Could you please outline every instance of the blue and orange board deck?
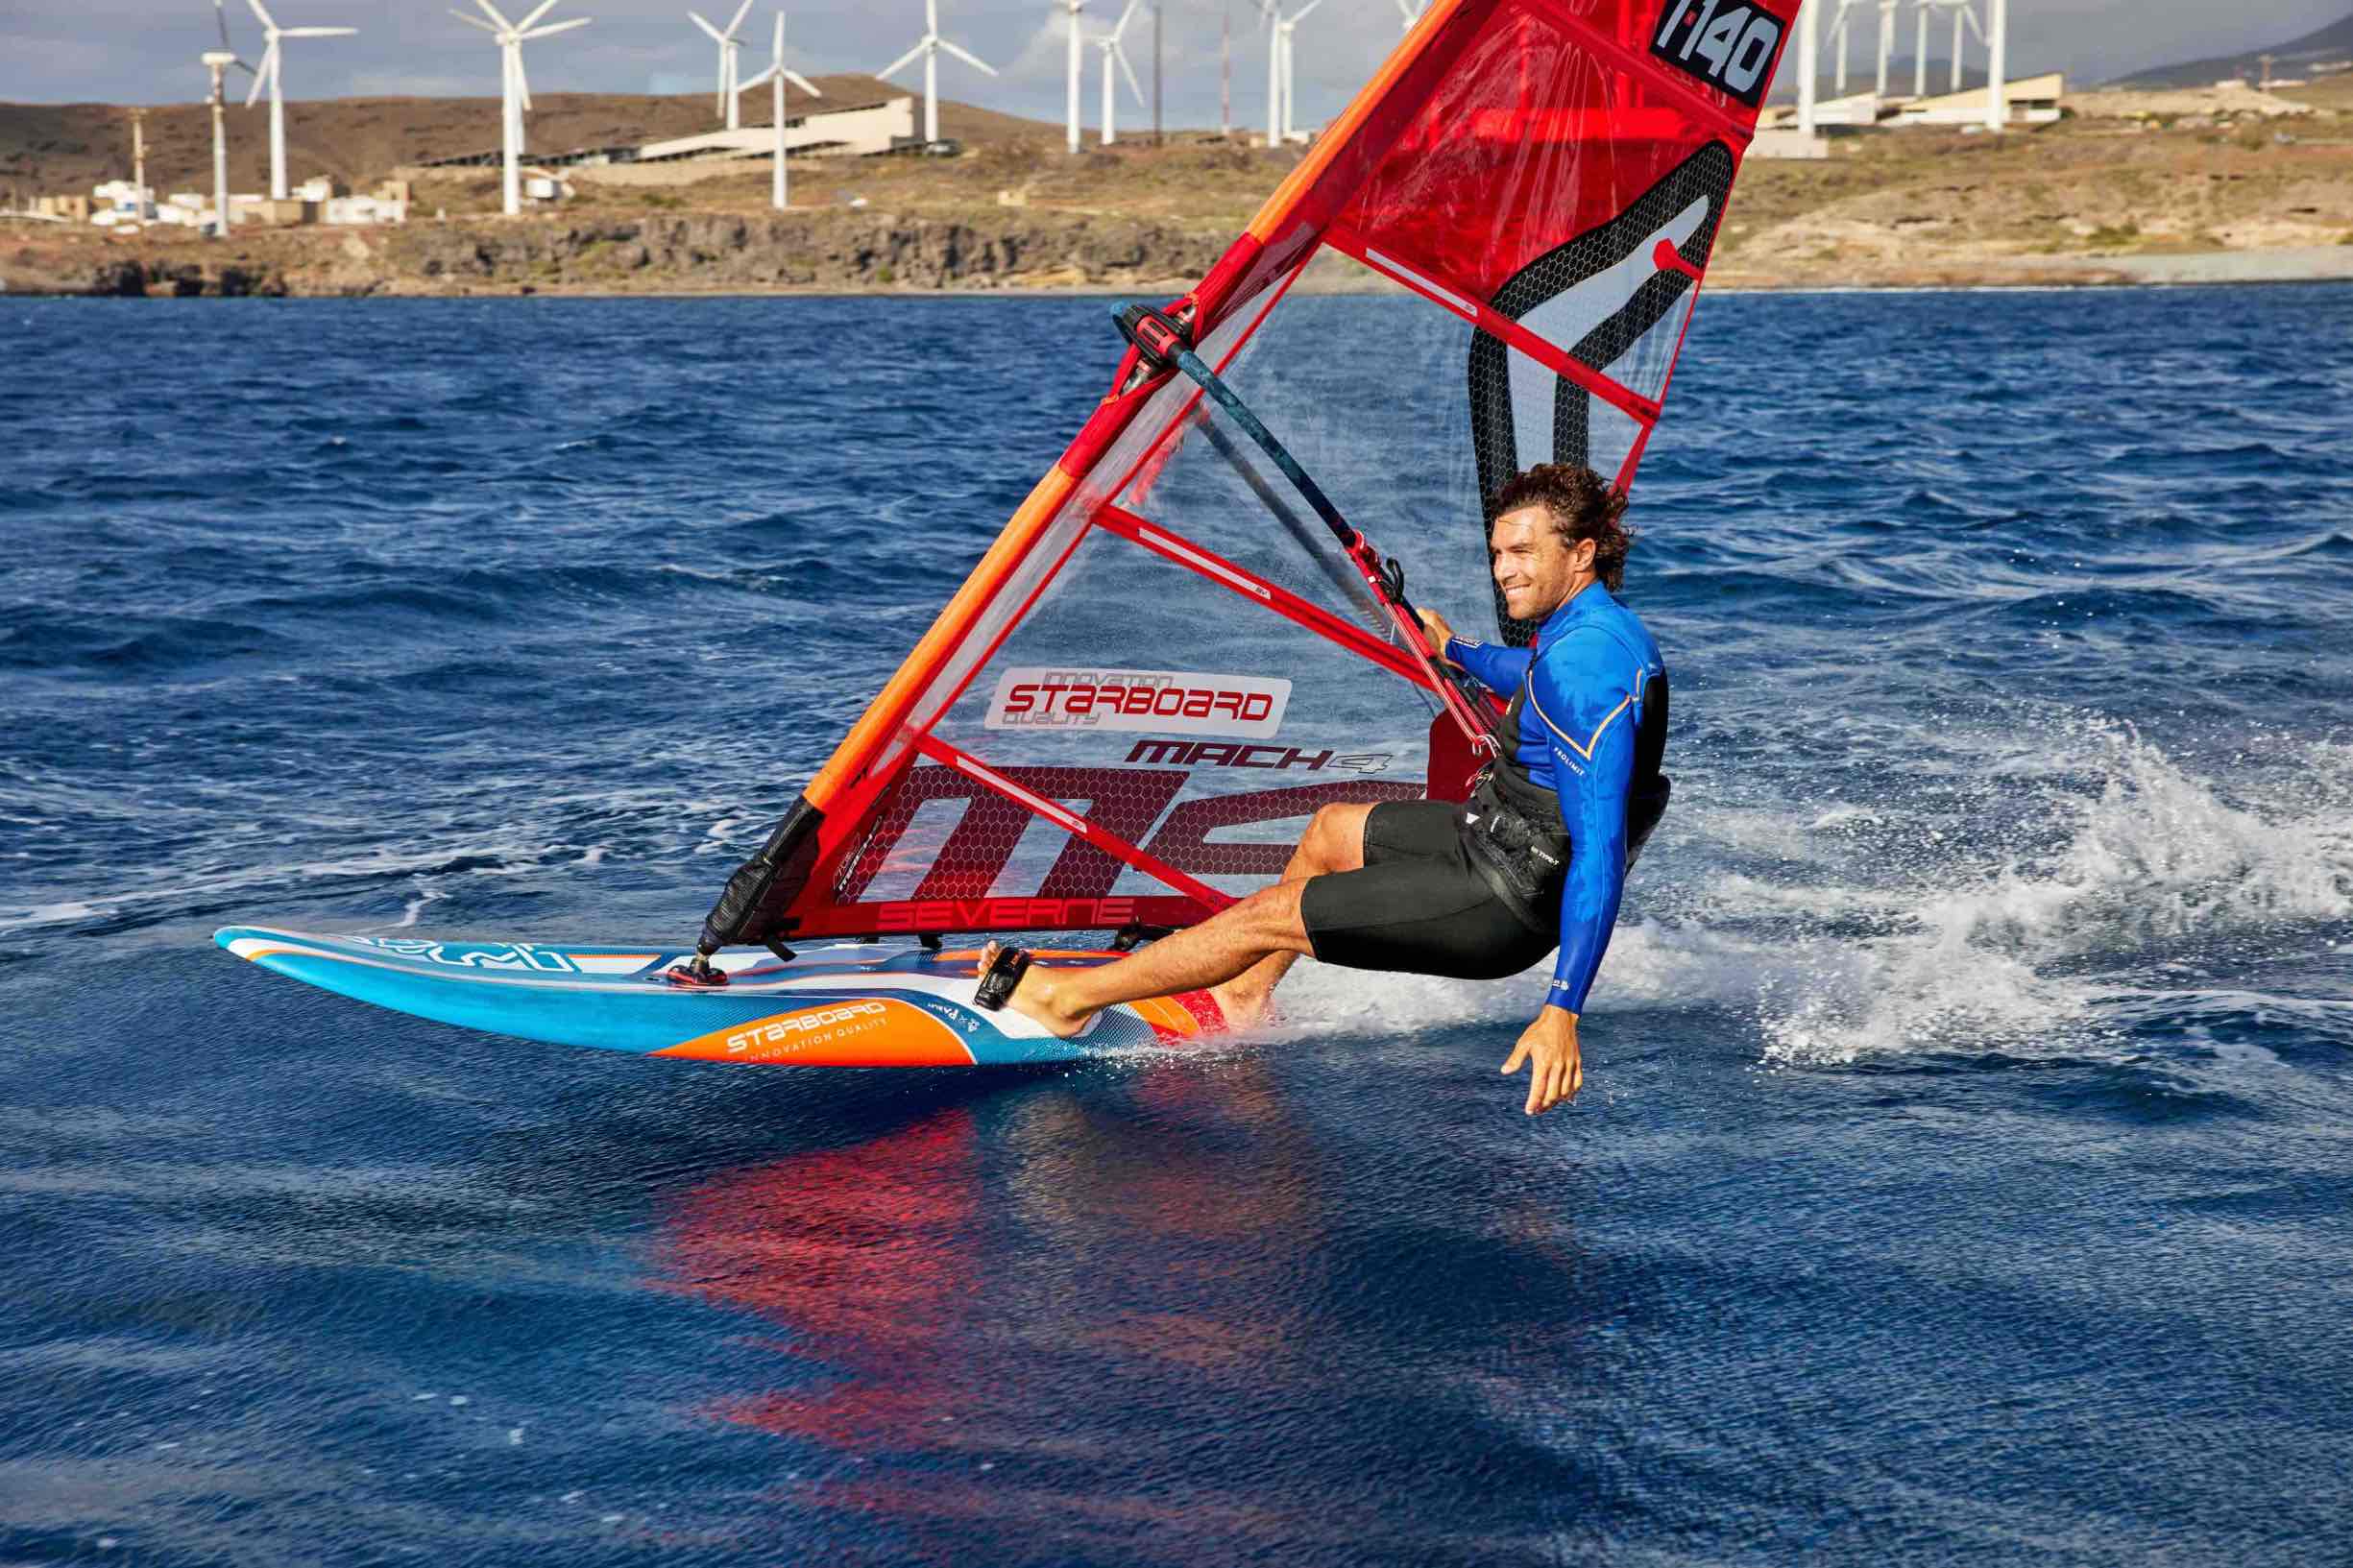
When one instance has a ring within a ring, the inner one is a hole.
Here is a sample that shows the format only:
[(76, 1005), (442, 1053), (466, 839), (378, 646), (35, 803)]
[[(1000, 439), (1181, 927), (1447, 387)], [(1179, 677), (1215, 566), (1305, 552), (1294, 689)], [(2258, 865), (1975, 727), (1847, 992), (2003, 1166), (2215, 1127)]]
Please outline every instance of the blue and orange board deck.
[[(730, 976), (725, 988), (682, 988), (664, 976), (690, 953), (663, 946), (478, 941), (415, 936), (326, 935), (255, 927), (230, 927), (214, 938), (233, 954), (317, 987), (400, 1012), (464, 1027), (545, 1042), (661, 1056), (759, 1064), (844, 1067), (961, 1067), (1065, 1061), (1125, 1048), (1176, 1044), (1223, 1026), (1214, 1002), (1201, 993), (1106, 1009), (1094, 1028), (1079, 1040), (1059, 1041), (1012, 1014), (983, 1012), (972, 1004), (979, 948), (933, 952), (869, 943), (840, 943), (782, 960), (759, 949), (723, 951), (713, 961)], [(1054, 951), (1037, 955), (1053, 965), (1111, 962), (1113, 953)]]

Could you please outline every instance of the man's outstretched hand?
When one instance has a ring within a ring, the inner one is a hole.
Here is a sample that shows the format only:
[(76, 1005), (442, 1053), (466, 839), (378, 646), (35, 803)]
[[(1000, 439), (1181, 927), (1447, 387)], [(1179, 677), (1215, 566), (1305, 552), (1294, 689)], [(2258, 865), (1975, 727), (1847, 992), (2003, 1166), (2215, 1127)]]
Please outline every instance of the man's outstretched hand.
[(1519, 1038), (1512, 1054), (1500, 1071), (1507, 1076), (1516, 1072), (1524, 1061), (1531, 1063), (1531, 1082), (1524, 1113), (1533, 1117), (1577, 1096), (1583, 1077), (1577, 1032), (1578, 1015), (1548, 1004)]

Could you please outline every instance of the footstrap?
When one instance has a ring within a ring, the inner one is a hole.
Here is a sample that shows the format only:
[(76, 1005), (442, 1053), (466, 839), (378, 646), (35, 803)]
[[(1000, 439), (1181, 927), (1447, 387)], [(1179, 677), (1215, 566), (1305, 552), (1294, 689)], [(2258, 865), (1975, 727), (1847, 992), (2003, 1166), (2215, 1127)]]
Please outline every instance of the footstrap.
[(1010, 1000), (1032, 961), (1031, 953), (1018, 947), (1001, 946), (982, 973), (975, 996), (975, 1004), (983, 1011), (1000, 1012)]

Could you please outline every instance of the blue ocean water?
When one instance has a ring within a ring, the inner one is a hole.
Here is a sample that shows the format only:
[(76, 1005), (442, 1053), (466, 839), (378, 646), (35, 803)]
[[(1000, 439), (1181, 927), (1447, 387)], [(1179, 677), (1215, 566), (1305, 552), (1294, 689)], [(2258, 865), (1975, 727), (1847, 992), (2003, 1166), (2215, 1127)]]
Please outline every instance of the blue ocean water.
[[(1100, 300), (13, 302), (0, 323), (0, 1560), (12, 1562), (2341, 1563), (2352, 1557), (2353, 860), (2353, 290), (1710, 298), (1639, 492), (1631, 592), (1674, 665), (1676, 809), (1641, 867), (1586, 1027), (1589, 1087), (1575, 1107), (1532, 1122), (1496, 1072), (1542, 980), (1486, 987), (1302, 969), (1283, 1030), (1232, 1048), (1023, 1073), (800, 1073), (661, 1063), (471, 1036), (310, 992), (212, 949), (219, 923), (683, 937), (1101, 393), (1110, 350)], [(1330, 301), (1334, 343), (1380, 344), (1396, 301)]]

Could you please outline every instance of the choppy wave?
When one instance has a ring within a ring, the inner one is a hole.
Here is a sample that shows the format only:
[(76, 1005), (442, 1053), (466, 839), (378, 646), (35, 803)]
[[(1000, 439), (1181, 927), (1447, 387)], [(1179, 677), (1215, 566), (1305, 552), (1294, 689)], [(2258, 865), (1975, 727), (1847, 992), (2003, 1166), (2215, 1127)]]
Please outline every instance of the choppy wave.
[(2122, 993), (2141, 999), (2170, 969), (2189, 976), (2243, 966), (2284, 938), (2328, 940), (2353, 919), (2353, 750), (2334, 741), (2302, 741), (2228, 782), (2200, 772), (2125, 724), (2086, 720), (2052, 732), (2057, 743), (2039, 759), (2041, 774), (2010, 768), (2001, 788), (2033, 801), (2025, 814), (2043, 843), (1998, 856), (1948, 852), (1940, 819), (1907, 823), (1900, 807), (1831, 807), (1796, 836), (1831, 841), (1868, 832), (1878, 863), (1904, 871), (1894, 883), (1734, 879), (1716, 883), (1720, 906), (1699, 922), (1646, 922), (1621, 932), (1612, 959), (1613, 982), (1657, 1001), (1704, 1000), (1756, 1010), (1770, 1063), (1821, 1065), (1906, 1053), (1995, 1050), (2053, 1055), (2114, 1048), (2132, 1031), (2109, 1000)]

